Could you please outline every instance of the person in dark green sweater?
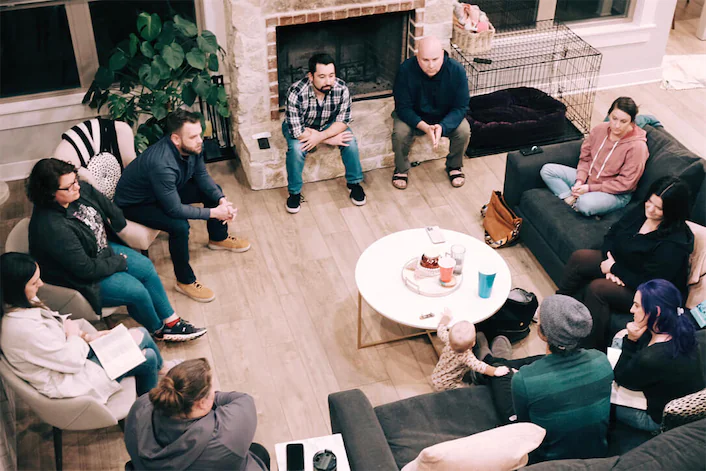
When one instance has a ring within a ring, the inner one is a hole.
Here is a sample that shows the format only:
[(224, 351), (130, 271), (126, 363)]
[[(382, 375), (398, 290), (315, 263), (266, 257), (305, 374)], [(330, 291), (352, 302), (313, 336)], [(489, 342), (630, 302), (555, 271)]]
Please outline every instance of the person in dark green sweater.
[(514, 408), (518, 421), (529, 421), (546, 429), (546, 436), (542, 444), (530, 457), (531, 462), (562, 459), (580, 459), (606, 456), (607, 450), (607, 434), (610, 410), (610, 399), (613, 371), (607, 358), (601, 351), (578, 349), (579, 342), (590, 334), (592, 326), (591, 315), (585, 306), (571, 297), (560, 295), (554, 295), (545, 299), (540, 307), (539, 337), (547, 342), (547, 356), (521, 368), (512, 378), (512, 393)]
[[(562, 295), (552, 295), (543, 301), (539, 309), (540, 323), (538, 332), (541, 339), (547, 342), (547, 355), (510, 360), (480, 353), (479, 358), (493, 366), (504, 365), (513, 369), (509, 375), (490, 379), (497, 411), (507, 424), (518, 421), (531, 422), (546, 429), (546, 436), (540, 447), (530, 454), (530, 462), (534, 463), (549, 460), (603, 457), (607, 452), (607, 434), (610, 410), (610, 398), (613, 372), (606, 356), (597, 350), (585, 350), (578, 347), (581, 340), (590, 334), (592, 326), (592, 318), (587, 308), (573, 298)], [(497, 351), (498, 337), (493, 342), (493, 352)], [(510, 343), (505, 339), (506, 350), (510, 351)]]

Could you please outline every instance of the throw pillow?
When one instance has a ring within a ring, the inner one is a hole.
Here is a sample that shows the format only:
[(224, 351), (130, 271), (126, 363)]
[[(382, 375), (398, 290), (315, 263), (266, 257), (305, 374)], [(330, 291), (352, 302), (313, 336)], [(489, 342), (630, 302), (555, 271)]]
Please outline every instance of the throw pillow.
[(401, 471), (486, 471), (514, 470), (524, 466), (528, 463), (528, 454), (540, 445), (545, 436), (546, 432), (543, 428), (531, 423), (516, 423), (493, 429), (466, 437), (441, 443), (424, 449), (415, 460), (406, 465)]
[(86, 167), (93, 177), (95, 184), (94, 186), (109, 199), (113, 199), (118, 182), (121, 176), (121, 168), (120, 164), (115, 156), (107, 152), (102, 152), (91, 158)]
[(691, 422), (706, 418), (706, 389), (694, 393), (671, 401), (665, 406), (663, 413), (662, 432), (666, 431)]
[(690, 257), (690, 273), (688, 278), (689, 292), (686, 305), (689, 309), (693, 308), (702, 302), (706, 301), (706, 227), (700, 225), (687, 220), (687, 223), (694, 235), (694, 249)]

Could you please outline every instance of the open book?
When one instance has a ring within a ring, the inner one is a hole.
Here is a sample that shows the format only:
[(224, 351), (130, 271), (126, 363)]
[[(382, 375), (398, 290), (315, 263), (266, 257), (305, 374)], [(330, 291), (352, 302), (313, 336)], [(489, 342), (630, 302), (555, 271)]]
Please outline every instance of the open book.
[(109, 378), (114, 380), (147, 360), (141, 351), (130, 333), (123, 324), (119, 324), (107, 334), (89, 343), (107, 374)]
[[(647, 400), (643, 393), (639, 391), (634, 391), (620, 386), (613, 380), (611, 395), (611, 403), (642, 410), (647, 410)], [(621, 354), (621, 350), (610, 346), (607, 350), (607, 356), (612, 368), (615, 368)]]

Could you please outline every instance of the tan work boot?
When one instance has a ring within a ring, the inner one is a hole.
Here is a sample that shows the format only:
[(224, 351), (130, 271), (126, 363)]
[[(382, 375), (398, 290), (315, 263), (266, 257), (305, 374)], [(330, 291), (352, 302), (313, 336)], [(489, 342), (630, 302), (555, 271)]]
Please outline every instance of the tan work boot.
[(208, 247), (213, 250), (230, 250), (234, 252), (244, 252), (250, 249), (251, 245), (247, 239), (241, 238), (237, 238), (230, 235), (222, 241), (215, 241), (209, 240)]
[(175, 286), (176, 291), (185, 295), (196, 301), (204, 303), (210, 302), (214, 300), (215, 296), (214, 292), (197, 281), (191, 284), (184, 284), (177, 282)]

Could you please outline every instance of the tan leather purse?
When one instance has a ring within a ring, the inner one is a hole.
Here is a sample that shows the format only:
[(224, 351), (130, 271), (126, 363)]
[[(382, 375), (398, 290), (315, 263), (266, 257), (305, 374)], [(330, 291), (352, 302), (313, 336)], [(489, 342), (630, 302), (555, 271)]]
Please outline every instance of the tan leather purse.
[(522, 221), (506, 203), (502, 194), (500, 191), (494, 191), (491, 195), (490, 202), (481, 209), (481, 215), (484, 217), (483, 224), (485, 231), (485, 240), (486, 244), (496, 249), (513, 244), (518, 240)]

